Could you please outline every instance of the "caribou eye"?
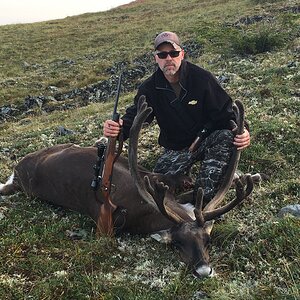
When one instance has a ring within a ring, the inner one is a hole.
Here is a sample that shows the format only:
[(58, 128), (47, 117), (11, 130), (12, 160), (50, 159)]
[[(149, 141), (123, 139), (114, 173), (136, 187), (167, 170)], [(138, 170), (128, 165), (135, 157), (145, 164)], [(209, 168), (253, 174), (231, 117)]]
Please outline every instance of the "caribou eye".
[(179, 241), (173, 241), (172, 244), (176, 247), (181, 247), (182, 245), (183, 244)]

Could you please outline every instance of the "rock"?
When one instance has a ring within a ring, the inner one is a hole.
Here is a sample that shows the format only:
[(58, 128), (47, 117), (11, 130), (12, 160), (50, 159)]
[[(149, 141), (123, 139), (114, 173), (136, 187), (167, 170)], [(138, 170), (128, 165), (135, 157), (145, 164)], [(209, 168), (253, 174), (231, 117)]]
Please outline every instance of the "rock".
[(251, 25), (255, 23), (264, 21), (265, 22), (271, 22), (274, 18), (273, 16), (265, 15), (252, 15), (254, 16), (249, 16), (243, 17), (236, 22), (235, 23), (234, 25), (237, 26), (244, 24), (242, 25)]
[(81, 240), (86, 238), (87, 236), (87, 231), (83, 229), (76, 229), (72, 230), (66, 230), (66, 234), (70, 239), (75, 240)]
[(296, 68), (298, 64), (296, 61), (289, 61), (287, 65), (288, 68)]
[(21, 125), (26, 125), (32, 123), (32, 120), (29, 118), (25, 118), (19, 121), (20, 126)]
[(196, 291), (192, 297), (192, 300), (205, 299), (210, 299), (209, 295), (205, 292), (203, 291)]
[(59, 90), (59, 88), (55, 86), (48, 86), (47, 89), (48, 90), (52, 93), (57, 93)]
[(300, 204), (296, 204), (292, 205), (288, 205), (284, 207), (279, 211), (278, 216), (278, 217), (282, 218), (287, 215), (289, 214), (294, 216), (300, 218)]
[(147, 52), (149, 53), (144, 53), (144, 54), (137, 57), (133, 60), (133, 64), (137, 66), (141, 66), (149, 73), (151, 73), (155, 71), (155, 67), (156, 67), (154, 63), (153, 53), (151, 52)]
[[(2, 212), (0, 212), (0, 220), (4, 219), (5, 218), (5, 215)], [(0, 198), (1, 201), (1, 198)], [(1, 196), (0, 196), (1, 197)]]
[(32, 96), (28, 95), (24, 100), (24, 106), (25, 106), (27, 110), (31, 109), (36, 106), (40, 108), (47, 102), (47, 98), (43, 96)]
[(114, 65), (109, 68), (106, 69), (106, 73), (107, 72), (112, 75), (116, 75), (120, 73), (120, 72), (125, 70), (128, 66), (129, 63), (125, 61), (119, 61), (121, 62), (116, 62)]
[(221, 76), (220, 74), (217, 78), (220, 84), (227, 83), (231, 80), (230, 79), (229, 76), (221, 74)]
[(0, 107), (0, 120), (5, 120), (10, 118), (16, 115), (17, 113), (18, 115), (19, 110), (10, 105), (7, 105)]
[[(8, 209), (7, 207), (0, 207), (0, 220), (4, 219), (6, 216), (5, 217), (5, 212), (9, 210)], [(2, 198), (0, 195), (0, 200), (1, 202)]]
[(297, 6), (290, 6), (284, 7), (278, 10), (281, 12), (287, 12), (291, 13), (289, 12), (296, 14), (300, 13), (300, 5), (295, 5)]
[(203, 46), (201, 44), (194, 40), (187, 40), (189, 41), (185, 41), (183, 47), (187, 55), (187, 57), (193, 58), (197, 58), (199, 57), (203, 54), (204, 50)]
[(30, 64), (28, 62), (24, 61), (23, 63), (23, 67), (26, 69), (30, 67)]
[(11, 107), (9, 106), (5, 106), (1, 107), (0, 113), (4, 115), (11, 115), (13, 111)]
[(57, 134), (61, 136), (70, 135), (74, 134), (75, 133), (71, 130), (64, 128), (66, 127), (60, 126), (59, 125), (57, 132)]

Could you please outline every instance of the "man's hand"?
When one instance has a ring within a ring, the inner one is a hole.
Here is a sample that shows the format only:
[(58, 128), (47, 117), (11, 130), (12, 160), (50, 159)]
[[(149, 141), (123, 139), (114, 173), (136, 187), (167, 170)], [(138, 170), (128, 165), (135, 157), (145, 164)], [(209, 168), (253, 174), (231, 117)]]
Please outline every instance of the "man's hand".
[(237, 148), (237, 150), (241, 150), (249, 146), (250, 144), (250, 134), (248, 130), (246, 129), (245, 129), (243, 134), (237, 135), (235, 136), (234, 140), (234, 144)]
[(118, 123), (112, 120), (106, 120), (103, 125), (103, 135), (106, 137), (116, 137), (119, 135), (121, 126), (123, 125), (123, 121), (121, 118)]

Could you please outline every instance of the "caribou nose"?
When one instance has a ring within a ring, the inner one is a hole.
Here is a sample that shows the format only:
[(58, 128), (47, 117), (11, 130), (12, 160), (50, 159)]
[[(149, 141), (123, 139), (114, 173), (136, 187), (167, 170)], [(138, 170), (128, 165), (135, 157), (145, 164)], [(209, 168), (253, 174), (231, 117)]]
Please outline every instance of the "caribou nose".
[(214, 275), (214, 271), (213, 268), (212, 268), (208, 265), (203, 265), (199, 267), (193, 272), (194, 276), (199, 277), (197, 278), (212, 277)]

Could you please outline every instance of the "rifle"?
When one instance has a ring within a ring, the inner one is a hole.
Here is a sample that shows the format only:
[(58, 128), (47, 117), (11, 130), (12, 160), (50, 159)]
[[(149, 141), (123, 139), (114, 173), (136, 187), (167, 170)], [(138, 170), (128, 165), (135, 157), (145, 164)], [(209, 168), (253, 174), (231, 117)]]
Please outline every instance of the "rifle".
[[(104, 197), (104, 202), (101, 206), (97, 224), (97, 234), (102, 234), (113, 235), (113, 222), (112, 215), (118, 206), (114, 205), (110, 196), (114, 163), (117, 159), (122, 151), (123, 144), (122, 133), (117, 137), (109, 137), (108, 140), (104, 155), (104, 164), (101, 169), (102, 173), (101, 180), (101, 187), (102, 193)], [(122, 74), (120, 74), (118, 82), (116, 99), (112, 116), (112, 121), (119, 122), (119, 113), (117, 113), (117, 109), (120, 93), (121, 86)], [(118, 141), (118, 147), (116, 146)]]

